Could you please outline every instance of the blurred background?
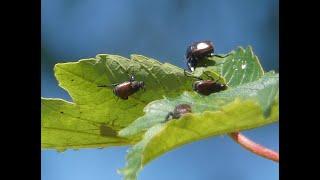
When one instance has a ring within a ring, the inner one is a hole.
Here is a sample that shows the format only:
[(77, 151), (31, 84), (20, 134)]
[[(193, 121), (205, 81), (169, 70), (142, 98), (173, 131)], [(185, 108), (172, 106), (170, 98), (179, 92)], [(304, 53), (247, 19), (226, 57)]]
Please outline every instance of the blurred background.
[[(139, 0), (134, 1), (78, 0), (41, 0), (42, 61), (42, 83), (41, 96), (46, 97), (57, 97), (71, 100), (67, 93), (59, 87), (53, 73), (54, 63), (76, 61), (83, 58), (90, 58), (102, 53), (115, 54), (127, 57), (131, 54), (141, 54), (185, 68), (184, 56), (186, 48), (192, 41), (203, 40), (212, 40), (215, 46), (216, 53), (226, 53), (238, 47), (251, 45), (266, 71), (278, 68), (278, 50), (279, 16), (277, 0), (227, 0), (161, 0), (157, 1)], [(140, 174), (139, 180), (210, 180), (214, 179), (221, 180), (274, 180), (279, 179), (279, 165), (273, 162), (254, 155), (245, 150), (226, 136), (214, 137), (183, 146), (168, 153), (148, 164)], [(41, 158), (41, 174), (42, 180), (118, 180), (123, 178), (116, 173), (116, 169), (124, 167), (127, 147), (116, 147), (103, 149), (70, 150), (60, 153), (53, 151), (42, 151)], [(279, 127), (279, 123), (244, 132), (248, 137), (274, 150), (279, 150)]]

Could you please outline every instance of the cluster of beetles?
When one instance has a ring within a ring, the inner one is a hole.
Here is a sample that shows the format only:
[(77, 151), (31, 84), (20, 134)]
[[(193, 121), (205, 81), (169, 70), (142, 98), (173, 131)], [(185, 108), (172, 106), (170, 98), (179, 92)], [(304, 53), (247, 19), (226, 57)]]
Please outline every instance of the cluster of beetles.
[[(187, 62), (187, 66), (190, 71), (193, 72), (197, 66), (198, 63), (204, 58), (213, 56), (222, 57), (218, 55), (214, 54), (214, 47), (212, 41), (197, 41), (188, 46), (185, 56)], [(124, 100), (127, 100), (129, 96), (144, 88), (145, 85), (143, 81), (136, 81), (134, 76), (131, 75), (130, 79), (125, 82), (108, 85), (101, 85), (97, 87), (106, 87), (113, 86), (113, 93), (118, 97)], [(194, 91), (200, 94), (205, 96), (227, 89), (228, 87), (226, 84), (220, 83), (216, 80), (204, 80), (198, 77), (193, 77), (199, 80), (194, 82), (192, 86)], [(186, 104), (178, 104), (175, 108), (171, 113), (170, 111), (165, 119), (166, 122), (170, 119), (176, 119), (180, 118), (184, 114), (193, 112), (190, 105)], [(184, 71), (186, 76), (187, 71)]]

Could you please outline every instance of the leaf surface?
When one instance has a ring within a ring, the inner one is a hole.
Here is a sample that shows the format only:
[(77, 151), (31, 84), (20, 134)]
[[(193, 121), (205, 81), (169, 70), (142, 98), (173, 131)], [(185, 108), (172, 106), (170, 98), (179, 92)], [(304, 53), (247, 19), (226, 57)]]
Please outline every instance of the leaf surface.
[[(54, 99), (42, 98), (41, 116), (42, 120), (42, 138), (41, 143), (43, 148), (51, 148), (60, 150), (70, 148), (85, 148), (106, 147), (112, 145), (124, 145), (134, 143), (134, 139), (129, 140), (121, 138), (116, 135), (119, 130), (127, 126), (136, 119), (143, 115), (143, 108), (150, 102), (154, 100), (160, 99), (165, 95), (171, 97), (179, 96), (183, 91), (187, 90), (192, 91), (191, 86), (193, 79), (184, 75), (183, 69), (177, 67), (167, 63), (161, 63), (157, 60), (139, 55), (132, 55), (130, 59), (115, 55), (100, 54), (96, 58), (84, 59), (77, 62), (63, 63), (56, 64), (54, 69), (56, 77), (61, 87), (67, 91), (74, 102), (69, 102), (59, 99)], [(114, 95), (112, 84), (128, 81), (132, 73), (137, 81), (144, 81), (146, 88), (130, 96), (128, 100), (123, 100)], [(101, 128), (108, 129), (111, 133), (106, 133), (106, 130), (101, 130)], [(97, 87), (101, 85), (107, 85), (107, 88)]]
[[(138, 119), (128, 127), (120, 131), (119, 135), (123, 137), (129, 137), (140, 133), (145, 132), (143, 139), (132, 147), (127, 156), (127, 166), (118, 172), (123, 174), (126, 180), (136, 179), (137, 174), (145, 164), (164, 153), (182, 145), (188, 143), (205, 138), (223, 134), (245, 130), (258, 127), (278, 121), (278, 74), (270, 72), (258, 80), (238, 86), (222, 92), (213, 94), (205, 97), (192, 93), (187, 92), (175, 99), (165, 99), (152, 102), (144, 110), (146, 114)], [(189, 104), (192, 108), (192, 112), (185, 115), (178, 119), (174, 119), (164, 123), (165, 116), (179, 104)]]

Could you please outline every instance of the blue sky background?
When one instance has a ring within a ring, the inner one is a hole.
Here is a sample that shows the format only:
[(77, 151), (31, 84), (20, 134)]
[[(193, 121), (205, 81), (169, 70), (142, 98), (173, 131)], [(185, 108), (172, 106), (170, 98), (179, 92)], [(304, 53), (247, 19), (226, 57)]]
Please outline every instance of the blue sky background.
[[(251, 45), (258, 56), (265, 70), (278, 69), (278, 47), (279, 17), (277, 0), (262, 0), (258, 1), (250, 0), (202, 0), (198, 1), (186, 0), (167, 0), (151, 1), (143, 0), (129, 1), (121, 0), (117, 1), (95, 0), (42, 0), (42, 19), (41, 23), (42, 33), (42, 86), (41, 95), (45, 97), (57, 97), (71, 100), (65, 91), (58, 87), (52, 70), (55, 63), (73, 61), (83, 58), (93, 57), (97, 54), (103, 53), (116, 54), (128, 57), (131, 53), (141, 54), (174, 64), (185, 68), (184, 57), (186, 46), (193, 41), (206, 39), (214, 41), (216, 53), (226, 53), (240, 46)], [(162, 156), (146, 166), (139, 176), (140, 180), (173, 180), (177, 179), (190, 180), (209, 180), (213, 179), (226, 180), (274, 180), (279, 179), (279, 165), (273, 162), (254, 155), (243, 149), (226, 136), (218, 136), (189, 144), (174, 150)], [(69, 150), (62, 153), (58, 153), (54, 151), (42, 151), (41, 164), (42, 180), (117, 180), (122, 178), (115, 171), (124, 166), (127, 147), (114, 147), (103, 149)], [(244, 132), (247, 136), (260, 143), (275, 150), (279, 150), (279, 127), (277, 123), (268, 126)]]

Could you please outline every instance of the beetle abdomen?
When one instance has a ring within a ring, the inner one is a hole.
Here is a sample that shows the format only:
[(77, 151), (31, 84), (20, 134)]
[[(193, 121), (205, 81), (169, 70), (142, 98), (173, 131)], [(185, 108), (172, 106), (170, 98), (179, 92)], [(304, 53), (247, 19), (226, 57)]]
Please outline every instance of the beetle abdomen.
[(180, 104), (176, 106), (172, 114), (173, 118), (173, 119), (177, 119), (181, 117), (183, 115), (187, 113), (191, 113), (192, 111), (191, 106), (187, 104)]
[(129, 96), (133, 93), (129, 93), (131, 92), (131, 82), (126, 82), (122, 83), (118, 85), (114, 88), (114, 92), (116, 95), (117, 96), (121, 98), (122, 99), (128, 99), (128, 95)]
[(145, 85), (144, 84), (143, 82), (134, 81), (132, 82), (128, 81), (130, 82), (125, 82), (120, 84), (114, 88), (114, 92), (116, 95), (117, 96), (124, 100), (128, 99), (129, 96), (135, 93), (141, 88)]
[(195, 90), (200, 94), (204, 95), (208, 95), (212, 93), (213, 93), (214, 86), (214, 82), (210, 80), (203, 80), (205, 81), (201, 81), (196, 84), (196, 88)]

